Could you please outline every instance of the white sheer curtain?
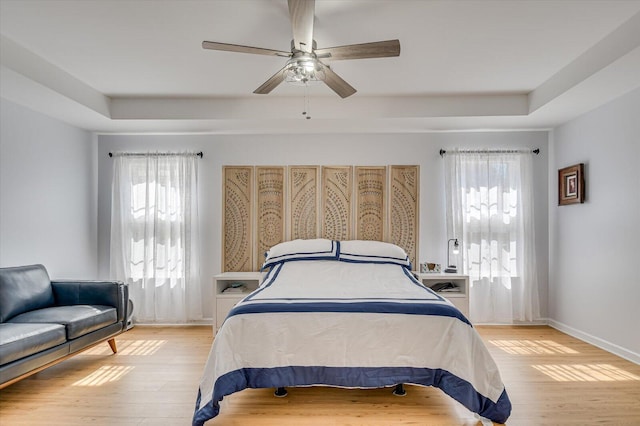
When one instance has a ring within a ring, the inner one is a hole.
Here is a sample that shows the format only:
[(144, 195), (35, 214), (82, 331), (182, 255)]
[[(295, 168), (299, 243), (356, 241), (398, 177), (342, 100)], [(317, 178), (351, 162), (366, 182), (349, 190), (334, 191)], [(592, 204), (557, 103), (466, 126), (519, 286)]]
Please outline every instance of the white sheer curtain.
[(462, 245), (457, 260), (459, 268), (470, 276), (470, 320), (480, 323), (511, 323), (539, 319), (538, 283), (536, 270), (533, 196), (532, 153), (515, 151), (495, 152), (447, 150), (445, 157), (445, 174), (448, 238), (458, 238)]
[(113, 170), (110, 265), (112, 278), (127, 282), (131, 298), (134, 304), (134, 321), (141, 323), (184, 323), (202, 318), (201, 295), (199, 271), (199, 243), (197, 189), (197, 161), (195, 153), (165, 154), (137, 154), (115, 153)]

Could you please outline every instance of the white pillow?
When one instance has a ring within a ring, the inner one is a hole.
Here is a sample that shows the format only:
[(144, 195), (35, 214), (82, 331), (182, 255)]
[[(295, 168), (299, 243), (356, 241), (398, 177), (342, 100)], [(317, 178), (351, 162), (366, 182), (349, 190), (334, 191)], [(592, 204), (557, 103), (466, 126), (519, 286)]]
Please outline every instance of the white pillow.
[(338, 242), (327, 239), (297, 239), (290, 241), (280, 243), (270, 248), (265, 255), (266, 259), (261, 269), (263, 269), (278, 263), (295, 260), (337, 260), (338, 256)]
[(340, 247), (339, 260), (348, 262), (367, 263), (374, 263), (397, 264), (410, 269), (411, 264), (407, 254), (403, 249), (395, 244), (377, 241), (359, 240), (351, 240), (349, 241), (340, 241)]

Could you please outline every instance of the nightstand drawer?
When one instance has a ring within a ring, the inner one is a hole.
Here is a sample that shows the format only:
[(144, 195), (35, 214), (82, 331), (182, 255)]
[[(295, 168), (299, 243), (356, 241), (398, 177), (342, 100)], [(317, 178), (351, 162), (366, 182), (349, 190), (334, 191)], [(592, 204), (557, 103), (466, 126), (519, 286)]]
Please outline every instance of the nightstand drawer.
[(466, 298), (454, 297), (449, 297), (444, 293), (438, 293), (443, 297), (444, 297), (448, 300), (455, 306), (468, 318), (468, 299)]
[(216, 304), (216, 328), (219, 329), (226, 317), (230, 311), (243, 297), (239, 297), (237, 298), (227, 298), (223, 299), (221, 298), (217, 299)]

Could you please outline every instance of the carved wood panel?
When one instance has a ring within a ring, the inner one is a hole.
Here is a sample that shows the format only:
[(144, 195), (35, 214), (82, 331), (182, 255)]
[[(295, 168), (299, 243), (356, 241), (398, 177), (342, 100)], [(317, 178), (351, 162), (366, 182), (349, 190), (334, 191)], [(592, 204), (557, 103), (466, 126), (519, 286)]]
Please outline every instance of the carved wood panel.
[(318, 216), (319, 212), (318, 203), (318, 166), (293, 166), (289, 168), (289, 179), (290, 195), (289, 199), (290, 207), (289, 212), (290, 234), (290, 239), (304, 239), (317, 238), (319, 234), (318, 225)]
[(257, 216), (256, 239), (257, 245), (256, 266), (255, 270), (259, 270), (264, 262), (264, 253), (271, 247), (279, 243), (284, 241), (285, 235), (284, 213), (285, 209), (284, 198), (284, 189), (285, 167), (260, 167), (256, 167), (257, 195), (256, 200)]
[(253, 249), (252, 228), (253, 214), (254, 210), (252, 201), (253, 193), (253, 166), (225, 166), (223, 170), (223, 197), (224, 203), (223, 226), (223, 272), (232, 271), (252, 271), (254, 266), (252, 259)]
[(323, 208), (322, 229), (322, 238), (338, 240), (347, 240), (351, 239), (352, 231), (352, 206), (351, 202), (352, 184), (352, 167), (348, 166), (340, 167), (322, 166), (322, 204)]
[(384, 241), (385, 235), (386, 212), (385, 209), (386, 181), (387, 179), (385, 166), (374, 167), (360, 166), (355, 167), (356, 191), (356, 215), (355, 238), (362, 240), (371, 240)]
[(405, 249), (410, 259), (413, 266), (417, 267), (417, 262), (418, 257), (417, 246), (419, 218), (418, 219), (419, 196), (419, 166), (390, 166), (390, 203), (389, 238), (391, 242)]
[(417, 265), (419, 227), (419, 166), (295, 166), (224, 166), (223, 171), (223, 250), (222, 271), (248, 271), (259, 270), (264, 259), (264, 252), (274, 245), (285, 240), (316, 238), (321, 237), (339, 240), (355, 239), (389, 241), (405, 249), (413, 265)]

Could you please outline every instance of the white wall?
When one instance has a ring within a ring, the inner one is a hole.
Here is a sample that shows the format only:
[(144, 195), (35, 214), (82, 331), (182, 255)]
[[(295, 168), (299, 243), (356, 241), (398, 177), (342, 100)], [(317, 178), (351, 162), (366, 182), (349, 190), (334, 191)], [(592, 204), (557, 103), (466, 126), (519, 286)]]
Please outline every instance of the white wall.
[(96, 279), (97, 273), (97, 195), (96, 152), (97, 142), (91, 134), (2, 99), (0, 105), (0, 264), (4, 267), (38, 263), (44, 264), (52, 278)]
[[(640, 88), (629, 94), (555, 129), (552, 136), (549, 187), (550, 248), (549, 313), (551, 324), (564, 331), (640, 363), (640, 276), (638, 270), (640, 256)], [(586, 203), (557, 207), (557, 169), (584, 162), (586, 181)]]
[(444, 264), (446, 260), (446, 235), (444, 205), (443, 161), (439, 155), (439, 148), (466, 147), (516, 147), (541, 148), (542, 152), (535, 160), (536, 238), (543, 316), (546, 316), (548, 241), (548, 210), (547, 132), (488, 132), (408, 134), (290, 135), (167, 135), (161, 136), (99, 135), (98, 148), (99, 180), (98, 192), (99, 242), (99, 276), (106, 279), (109, 275), (110, 193), (113, 161), (107, 156), (109, 151), (180, 150), (203, 150), (204, 157), (199, 164), (201, 235), (202, 244), (201, 261), (202, 282), (206, 289), (203, 299), (205, 317), (214, 316), (212, 301), (212, 276), (220, 272), (221, 267), (222, 193), (221, 173), (223, 165), (370, 165), (419, 164), (421, 169), (420, 196), (420, 238), (419, 259), (423, 262), (427, 260)]

